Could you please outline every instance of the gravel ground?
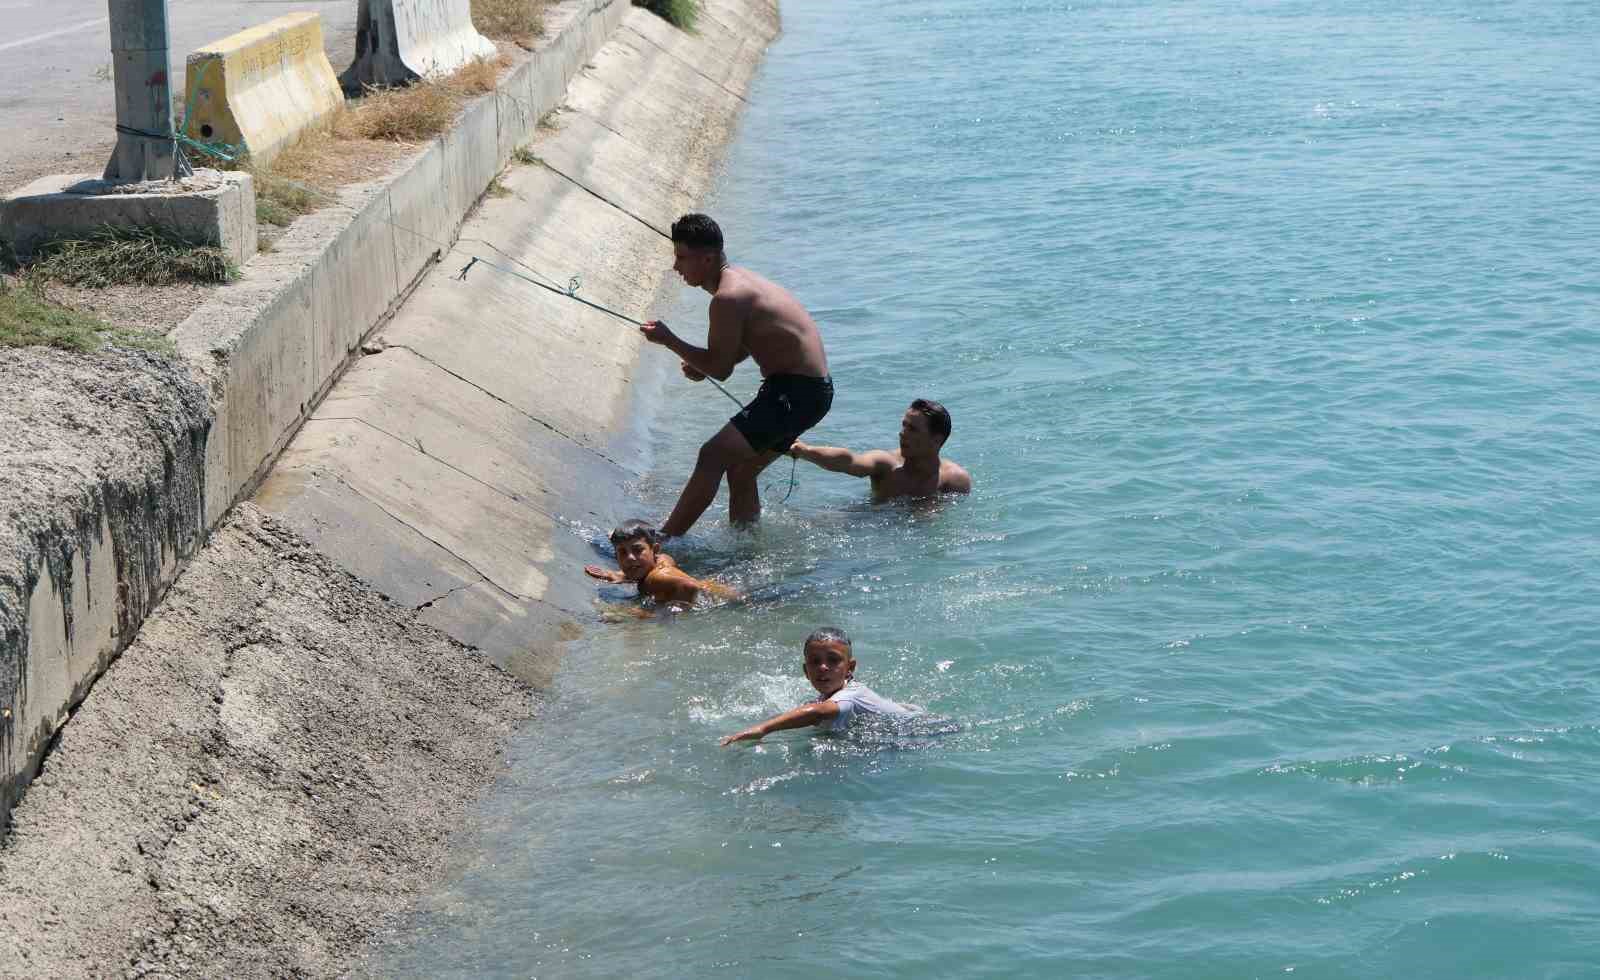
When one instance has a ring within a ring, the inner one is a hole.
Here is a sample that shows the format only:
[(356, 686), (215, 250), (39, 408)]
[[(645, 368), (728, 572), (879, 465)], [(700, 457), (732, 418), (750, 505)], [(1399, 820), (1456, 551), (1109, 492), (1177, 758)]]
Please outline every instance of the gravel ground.
[(53, 301), (80, 311), (91, 313), (112, 326), (163, 336), (167, 334), (208, 300), (217, 285), (185, 283), (166, 286), (120, 286), (95, 288), (70, 286), (57, 283), (47, 283), (44, 292)]
[(245, 503), (217, 531), (128, 649), (91, 691), (13, 816), (14, 828), (0, 849), (0, 975), (9, 977), (170, 976), (288, 977), (344, 975), (360, 971), (374, 940), (443, 869), (447, 844), (461, 829), (472, 802), (502, 771), (501, 744), (535, 706), (529, 688), (365, 587), (253, 506)]

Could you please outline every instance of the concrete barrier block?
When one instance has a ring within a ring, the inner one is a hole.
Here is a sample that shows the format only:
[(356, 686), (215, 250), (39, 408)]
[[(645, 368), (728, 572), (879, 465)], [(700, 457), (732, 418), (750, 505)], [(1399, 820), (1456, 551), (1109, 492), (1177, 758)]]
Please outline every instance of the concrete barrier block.
[(0, 203), (0, 239), (9, 241), (20, 258), (29, 258), (39, 246), (53, 240), (85, 236), (108, 227), (125, 229), (156, 228), (193, 243), (219, 246), (236, 265), (243, 265), (257, 250), (254, 184), (249, 174), (200, 170), (190, 177), (175, 180), (117, 184), (89, 175), (56, 175), (37, 179)]
[(344, 103), (343, 94), (323, 46), (321, 19), (317, 13), (292, 13), (202, 47), (190, 55), (187, 63), (186, 134), (194, 139), (243, 147), (257, 165), (264, 165), (307, 130), (326, 120)]
[(347, 90), (356, 91), (367, 85), (401, 85), (419, 78), (447, 75), (476, 59), (496, 57), (499, 49), (472, 26), (469, 0), (360, 0), (357, 24), (356, 60), (338, 79)]

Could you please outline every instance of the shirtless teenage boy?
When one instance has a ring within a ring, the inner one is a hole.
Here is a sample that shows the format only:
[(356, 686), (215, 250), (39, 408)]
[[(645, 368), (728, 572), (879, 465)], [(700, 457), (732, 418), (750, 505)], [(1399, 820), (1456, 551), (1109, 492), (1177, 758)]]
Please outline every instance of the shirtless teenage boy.
[(755, 273), (727, 262), (720, 227), (706, 214), (687, 214), (673, 224), (674, 268), (687, 284), (711, 293), (707, 347), (689, 345), (660, 321), (652, 321), (639, 328), (646, 340), (666, 347), (682, 359), (682, 373), (693, 382), (709, 377), (725, 381), (740, 361), (753, 358), (764, 379), (757, 396), (701, 447), (693, 473), (661, 530), (664, 538), (685, 535), (712, 502), (725, 473), (729, 488), (729, 516), (732, 523), (751, 523), (760, 517), (758, 473), (787, 450), (797, 437), (821, 420), (832, 405), (833, 389), (821, 337), (811, 316), (790, 292)]
[(952, 430), (949, 412), (939, 403), (919, 398), (912, 402), (902, 419), (899, 436), (899, 451), (873, 450), (860, 453), (837, 447), (811, 446), (796, 440), (789, 455), (812, 462), (828, 470), (858, 477), (870, 477), (874, 501), (882, 501), (898, 497), (927, 497), (943, 493), (966, 493), (972, 490), (972, 480), (967, 471), (953, 461), (941, 458), (939, 452)]
[(735, 590), (711, 581), (695, 579), (682, 571), (671, 557), (660, 550), (660, 537), (655, 528), (641, 520), (629, 520), (615, 529), (609, 538), (615, 549), (619, 570), (609, 570), (596, 565), (586, 566), (584, 570), (591, 577), (614, 584), (635, 583), (641, 596), (649, 596), (661, 604), (673, 603), (692, 604), (702, 591), (724, 598), (737, 597)]

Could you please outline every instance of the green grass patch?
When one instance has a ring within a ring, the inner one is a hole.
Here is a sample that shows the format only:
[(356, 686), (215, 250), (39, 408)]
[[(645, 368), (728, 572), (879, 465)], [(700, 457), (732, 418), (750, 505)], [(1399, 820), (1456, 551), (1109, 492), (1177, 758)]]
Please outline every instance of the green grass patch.
[(513, 192), (497, 176), (490, 183), (486, 189), (487, 196), (495, 198), (503, 198), (512, 196)]
[(182, 283), (223, 283), (237, 277), (238, 270), (219, 247), (192, 244), (155, 229), (124, 229), (108, 227), (83, 238), (58, 240), (38, 248), (27, 273), (30, 277), (93, 288), (123, 285), (161, 286)]
[(532, 165), (540, 162), (540, 158), (533, 151), (531, 147), (527, 145), (516, 147), (512, 155), (512, 160), (516, 163), (523, 165)]
[(698, 6), (695, 0), (633, 0), (635, 6), (642, 6), (680, 28), (686, 30), (693, 29), (698, 10)]
[(298, 217), (319, 209), (328, 202), (329, 196), (305, 184), (276, 175), (268, 171), (252, 171), (256, 196), (257, 221), (279, 227), (287, 227)]
[(33, 285), (21, 282), (7, 283), (0, 280), (0, 347), (44, 346), (79, 352), (91, 352), (107, 343), (172, 353), (173, 345), (165, 338), (114, 328), (95, 317), (51, 302)]

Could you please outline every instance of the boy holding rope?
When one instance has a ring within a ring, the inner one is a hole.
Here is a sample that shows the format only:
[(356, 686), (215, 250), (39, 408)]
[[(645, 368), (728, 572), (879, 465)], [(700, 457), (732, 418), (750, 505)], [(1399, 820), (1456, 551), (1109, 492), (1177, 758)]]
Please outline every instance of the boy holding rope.
[(737, 525), (759, 520), (760, 503), (757, 479), (762, 470), (789, 449), (797, 437), (817, 424), (830, 409), (834, 392), (818, 327), (803, 306), (786, 289), (745, 268), (732, 265), (725, 255), (720, 227), (706, 214), (687, 214), (673, 224), (674, 268), (688, 285), (706, 290), (711, 296), (707, 345), (703, 348), (685, 342), (660, 321), (650, 321), (639, 327), (645, 339), (665, 347), (682, 358), (682, 372), (690, 381), (726, 380), (740, 361), (751, 357), (764, 376), (758, 395), (702, 446), (693, 472), (669, 518), (660, 528), (663, 538), (685, 535), (712, 502), (725, 474), (729, 485), (729, 519)]

